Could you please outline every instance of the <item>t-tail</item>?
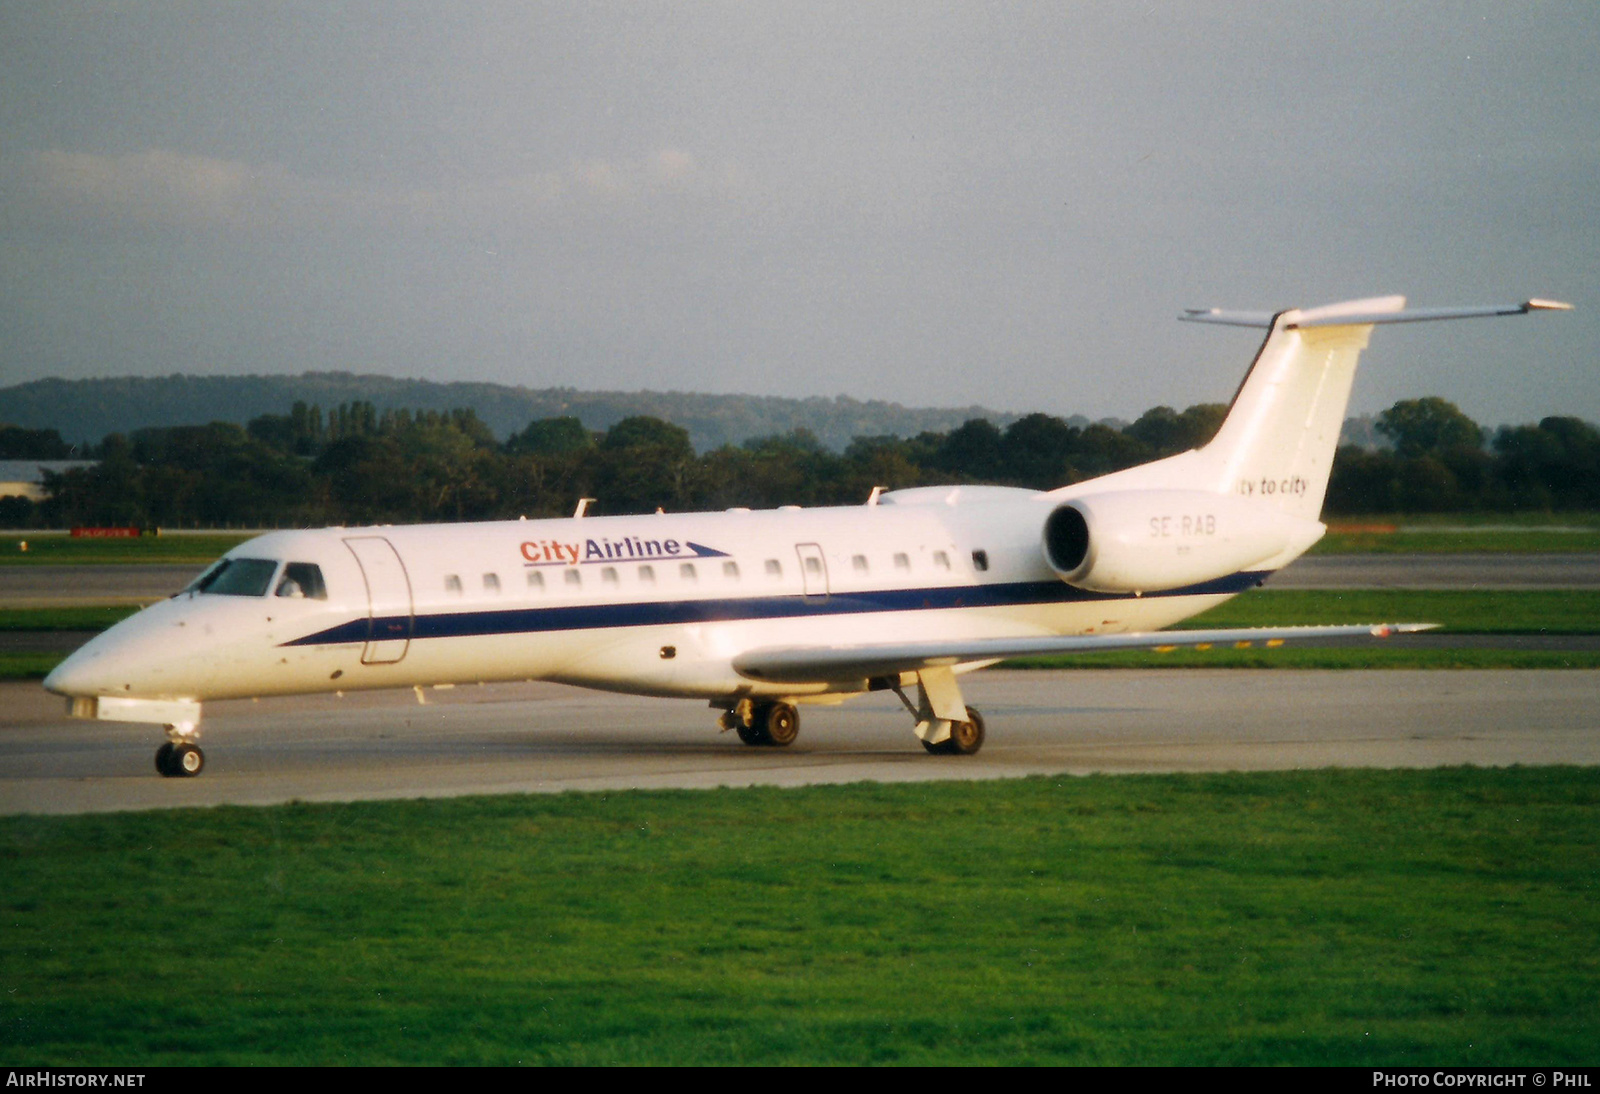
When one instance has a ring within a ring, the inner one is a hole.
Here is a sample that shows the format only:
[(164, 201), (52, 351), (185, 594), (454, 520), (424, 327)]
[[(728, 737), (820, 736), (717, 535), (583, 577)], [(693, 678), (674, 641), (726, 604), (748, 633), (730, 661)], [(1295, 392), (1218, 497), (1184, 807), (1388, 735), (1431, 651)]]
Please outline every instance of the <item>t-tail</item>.
[(1045, 551), (1053, 567), (1069, 582), (1109, 591), (1173, 588), (1185, 580), (1201, 581), (1232, 568), (1274, 571), (1309, 549), (1325, 530), (1319, 519), (1358, 361), (1376, 325), (1571, 309), (1569, 304), (1537, 299), (1503, 306), (1406, 309), (1403, 296), (1387, 296), (1271, 313), (1212, 310), (1187, 310), (1182, 320), (1262, 328), (1268, 332), (1215, 437), (1203, 447), (1051, 492), (1059, 504), (1046, 527)]
[(1315, 521), (1322, 507), (1360, 353), (1377, 325), (1517, 314), (1571, 308), (1570, 304), (1538, 299), (1503, 306), (1406, 309), (1404, 296), (1387, 296), (1271, 313), (1190, 309), (1179, 318), (1188, 321), (1263, 328), (1269, 331), (1240, 387), (1215, 438), (1202, 448), (1097, 480), (1095, 485), (1118, 489), (1146, 487), (1186, 489), (1229, 494), (1264, 501), (1295, 516)]

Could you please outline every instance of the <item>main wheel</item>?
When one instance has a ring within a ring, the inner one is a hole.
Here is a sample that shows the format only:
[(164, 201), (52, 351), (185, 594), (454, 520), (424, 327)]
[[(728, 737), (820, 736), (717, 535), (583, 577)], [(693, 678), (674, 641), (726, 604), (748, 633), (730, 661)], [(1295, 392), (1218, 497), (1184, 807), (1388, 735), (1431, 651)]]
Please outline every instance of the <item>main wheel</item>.
[(799, 731), (799, 719), (798, 712), (794, 706), (782, 702), (772, 704), (766, 709), (760, 722), (768, 743), (781, 747), (789, 745), (797, 738)]
[(194, 777), (202, 771), (204, 764), (204, 755), (199, 746), (186, 742), (174, 746), (169, 761), (168, 775), (179, 777)]
[(982, 716), (976, 709), (968, 707), (967, 712), (969, 717), (968, 721), (952, 724), (950, 737), (948, 743), (950, 752), (963, 755), (971, 755), (980, 751), (985, 739), (985, 725)]
[(763, 726), (758, 722), (749, 726), (745, 725), (741, 722), (735, 726), (739, 739), (745, 744), (751, 746), (758, 746), (768, 743)]
[(162, 744), (155, 754), (155, 762), (156, 770), (163, 776), (171, 776), (171, 760), (175, 745), (169, 741)]

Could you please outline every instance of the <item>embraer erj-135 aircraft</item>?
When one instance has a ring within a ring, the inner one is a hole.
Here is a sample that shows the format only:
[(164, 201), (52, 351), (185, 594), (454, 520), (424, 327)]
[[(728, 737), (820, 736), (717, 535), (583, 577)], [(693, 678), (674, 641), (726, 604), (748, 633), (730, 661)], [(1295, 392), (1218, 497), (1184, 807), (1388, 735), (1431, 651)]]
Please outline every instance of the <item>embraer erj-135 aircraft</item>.
[(1398, 295), (1276, 313), (1189, 311), (1185, 320), (1264, 328), (1268, 333), (1215, 438), (1199, 449), (1047, 492), (986, 485), (879, 491), (855, 507), (604, 517), (572, 519), (274, 532), (238, 545), (177, 596), (147, 608), (90, 641), (45, 678), (76, 717), (156, 723), (167, 728), (155, 765), (164, 776), (197, 775), (205, 762), (197, 741), (203, 700), (401, 687), (538, 679), (629, 693), (705, 699), (748, 745), (788, 745), (799, 732), (797, 704), (834, 702), (871, 690), (892, 690), (911, 712), (917, 737), (930, 752), (972, 754), (984, 743), (984, 719), (963, 702), (957, 676), (1008, 657), (1074, 651), (1391, 633), (1423, 624), (1155, 632), (1249, 589), (1305, 552), (1326, 530), (1318, 519), (1358, 357), (1374, 325), (1569, 308), (1538, 299), (1510, 306), (1412, 310)]

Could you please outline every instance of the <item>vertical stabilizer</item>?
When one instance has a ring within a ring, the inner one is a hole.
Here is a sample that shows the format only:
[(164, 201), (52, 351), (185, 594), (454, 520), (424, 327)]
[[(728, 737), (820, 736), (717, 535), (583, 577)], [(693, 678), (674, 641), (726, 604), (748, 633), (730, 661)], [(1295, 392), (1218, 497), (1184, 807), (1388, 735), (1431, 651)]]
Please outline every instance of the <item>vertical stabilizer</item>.
[[(1367, 346), (1374, 316), (1402, 312), (1406, 298), (1393, 296), (1352, 301), (1311, 309), (1295, 309), (1278, 314), (1216, 437), (1196, 454), (1211, 477), (1210, 489), (1256, 499), (1305, 519), (1316, 520), (1322, 506), (1360, 352)], [(1338, 321), (1348, 315), (1354, 321), (1347, 325)]]
[(1258, 501), (1298, 518), (1316, 522), (1323, 503), (1359, 357), (1375, 325), (1525, 314), (1572, 309), (1569, 303), (1535, 298), (1516, 304), (1406, 310), (1403, 296), (1386, 296), (1272, 313), (1219, 310), (1190, 310), (1180, 317), (1187, 321), (1268, 329), (1267, 335), (1216, 436), (1204, 447), (1049, 492), (1049, 498), (1077, 497), (1114, 490), (1187, 490), (1229, 494)]

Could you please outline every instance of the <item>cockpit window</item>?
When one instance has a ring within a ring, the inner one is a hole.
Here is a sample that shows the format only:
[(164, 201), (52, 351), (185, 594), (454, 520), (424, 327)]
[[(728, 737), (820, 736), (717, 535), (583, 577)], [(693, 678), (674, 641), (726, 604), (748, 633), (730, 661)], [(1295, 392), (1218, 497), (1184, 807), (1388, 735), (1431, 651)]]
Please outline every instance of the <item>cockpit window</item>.
[(275, 560), (243, 558), (225, 558), (199, 578), (190, 588), (197, 592), (208, 594), (243, 596), (265, 596), (278, 564)]
[(283, 575), (278, 582), (275, 595), (280, 597), (305, 598), (324, 600), (328, 598), (320, 567), (314, 564), (299, 562), (290, 562), (285, 566)]

